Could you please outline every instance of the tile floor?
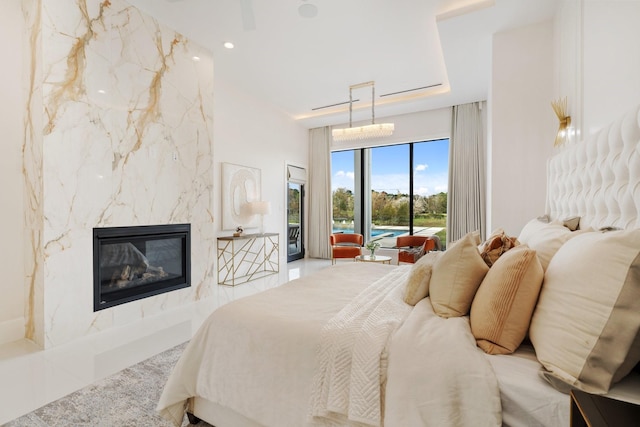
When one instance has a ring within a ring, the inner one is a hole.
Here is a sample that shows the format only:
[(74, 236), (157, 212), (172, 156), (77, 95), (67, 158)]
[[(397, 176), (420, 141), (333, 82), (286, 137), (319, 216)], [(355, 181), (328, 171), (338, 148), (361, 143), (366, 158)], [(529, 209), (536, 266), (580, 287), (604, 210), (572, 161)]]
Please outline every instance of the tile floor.
[(163, 351), (190, 339), (202, 322), (215, 308), (216, 301), (224, 300), (228, 301), (273, 287), (331, 265), (331, 260), (305, 259), (281, 265), (281, 273), (233, 287), (217, 286), (216, 292), (225, 294), (208, 299), (130, 324), (120, 328), (115, 328), (50, 349), (42, 350), (27, 340), (18, 341), (0, 346), (0, 425), (19, 417), (57, 399)]

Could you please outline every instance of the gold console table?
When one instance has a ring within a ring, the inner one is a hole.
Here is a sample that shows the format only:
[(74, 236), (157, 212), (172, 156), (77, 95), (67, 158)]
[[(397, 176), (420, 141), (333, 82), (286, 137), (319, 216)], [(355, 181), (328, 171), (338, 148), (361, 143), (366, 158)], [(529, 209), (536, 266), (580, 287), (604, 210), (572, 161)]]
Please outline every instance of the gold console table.
[(236, 237), (232, 236), (217, 237), (218, 285), (235, 286), (255, 279), (278, 273), (279, 269), (279, 233), (265, 233), (261, 234), (247, 234)]

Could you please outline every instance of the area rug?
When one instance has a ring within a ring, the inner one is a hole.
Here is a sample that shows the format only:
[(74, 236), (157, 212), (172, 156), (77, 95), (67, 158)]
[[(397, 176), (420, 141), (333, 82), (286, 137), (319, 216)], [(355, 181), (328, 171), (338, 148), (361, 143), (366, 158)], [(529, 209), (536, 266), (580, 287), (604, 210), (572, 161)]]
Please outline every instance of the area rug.
[[(6, 424), (5, 427), (67, 427), (71, 426), (85, 427), (94, 426), (117, 427), (123, 426), (132, 427), (172, 427), (171, 423), (159, 416), (155, 409), (163, 388), (172, 369), (187, 344), (183, 343), (60, 399)], [(208, 424), (201, 421), (197, 427), (212, 427)], [(185, 415), (183, 426), (190, 425)]]

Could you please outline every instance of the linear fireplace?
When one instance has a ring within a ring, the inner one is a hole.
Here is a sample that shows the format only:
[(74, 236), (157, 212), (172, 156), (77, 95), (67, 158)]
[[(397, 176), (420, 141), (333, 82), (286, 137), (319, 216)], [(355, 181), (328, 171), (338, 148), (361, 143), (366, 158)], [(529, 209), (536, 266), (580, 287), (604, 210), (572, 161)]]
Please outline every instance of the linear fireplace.
[(190, 286), (190, 224), (172, 224), (167, 225), (97, 228), (93, 230), (94, 310), (96, 311), (128, 302), (179, 289)]

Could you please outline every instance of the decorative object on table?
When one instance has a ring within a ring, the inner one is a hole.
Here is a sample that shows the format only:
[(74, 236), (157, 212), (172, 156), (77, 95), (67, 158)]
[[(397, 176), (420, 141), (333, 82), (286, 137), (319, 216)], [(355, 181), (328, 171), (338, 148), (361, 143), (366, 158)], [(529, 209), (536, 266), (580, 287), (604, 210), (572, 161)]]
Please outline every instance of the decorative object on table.
[(375, 251), (380, 247), (380, 243), (376, 241), (370, 241), (365, 244), (366, 250), (367, 248), (370, 252), (370, 255), (372, 259), (375, 259)]
[(266, 201), (255, 201), (250, 203), (250, 211), (252, 215), (260, 215), (260, 226), (259, 233), (262, 234), (264, 233), (264, 215), (268, 215), (270, 212), (270, 206), (271, 208), (270, 202)]
[(221, 167), (222, 171), (222, 230), (233, 230), (237, 224), (243, 224), (245, 228), (260, 227), (259, 218), (251, 212), (251, 203), (256, 202), (261, 200), (261, 173), (260, 169), (243, 166), (229, 163), (222, 163)]
[(240, 237), (242, 234), (244, 230), (243, 230), (242, 226), (238, 226), (233, 234), (234, 237)]
[[(349, 128), (333, 129), (332, 134), (334, 141), (340, 141), (359, 140), (383, 137), (392, 135), (394, 128), (394, 123), (389, 123), (375, 124), (375, 81), (371, 81), (363, 83), (357, 84), (349, 86), (350, 101), (349, 99)], [(371, 104), (372, 111), (371, 124), (363, 126), (353, 127), (352, 122), (353, 97), (352, 94), (353, 89), (358, 89), (371, 86), (371, 95), (372, 99)]]
[(555, 139), (554, 146), (559, 146), (566, 142), (568, 135), (569, 131), (569, 127), (571, 124), (571, 117), (567, 113), (567, 98), (565, 97), (551, 102), (552, 107), (559, 121), (559, 128)]

